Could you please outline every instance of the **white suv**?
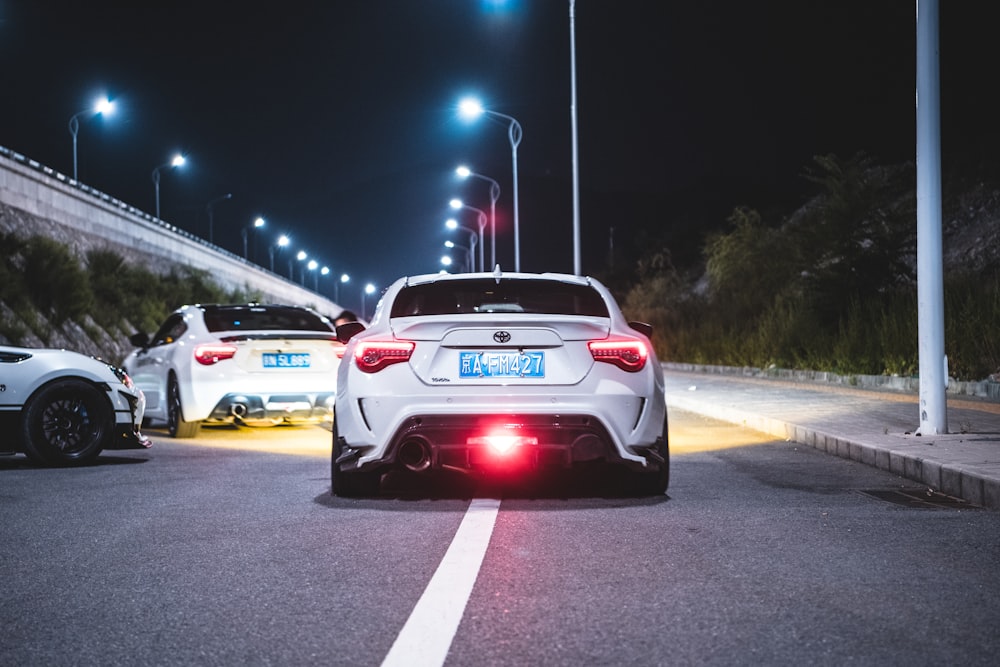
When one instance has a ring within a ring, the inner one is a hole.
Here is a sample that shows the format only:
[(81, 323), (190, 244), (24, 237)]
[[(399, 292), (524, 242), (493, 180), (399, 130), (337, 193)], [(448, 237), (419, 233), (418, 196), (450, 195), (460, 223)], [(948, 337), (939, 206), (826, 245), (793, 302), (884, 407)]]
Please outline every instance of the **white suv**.
[(140, 332), (129, 339), (139, 348), (127, 356), (123, 364), (146, 397), (146, 418), (152, 423), (165, 423), (172, 437), (196, 437), (201, 423), (262, 426), (327, 422), (331, 419), (336, 373), (345, 346), (337, 340), (331, 321), (310, 309), (296, 306), (247, 304), (239, 305), (185, 305), (169, 316), (152, 338)]
[(649, 339), (649, 325), (627, 322), (609, 291), (595, 279), (559, 274), (500, 273), (419, 276), (400, 279), (387, 289), (367, 330), (358, 322), (337, 327), (347, 347), (338, 375), (332, 462), (332, 492), (340, 497), (377, 494), (382, 473), (396, 468), (419, 473), (440, 468), (476, 472), (566, 467), (585, 461), (604, 461), (631, 469), (641, 493), (663, 494), (669, 479), (668, 437), (663, 374)]

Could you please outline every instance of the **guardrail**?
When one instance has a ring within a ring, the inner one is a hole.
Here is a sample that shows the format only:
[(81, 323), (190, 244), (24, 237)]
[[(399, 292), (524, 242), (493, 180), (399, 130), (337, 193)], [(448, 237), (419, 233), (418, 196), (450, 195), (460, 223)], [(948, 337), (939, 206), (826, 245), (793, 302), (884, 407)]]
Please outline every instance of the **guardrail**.
[(67, 186), (89, 195), (97, 200), (133, 215), (172, 233), (210, 249), (230, 259), (264, 271), (279, 279), (285, 280), (282, 276), (276, 274), (261, 266), (225, 249), (215, 245), (198, 236), (179, 228), (106, 193), (91, 187), (68, 176), (6, 147), (0, 146), (0, 155), (10, 159), (57, 180)]

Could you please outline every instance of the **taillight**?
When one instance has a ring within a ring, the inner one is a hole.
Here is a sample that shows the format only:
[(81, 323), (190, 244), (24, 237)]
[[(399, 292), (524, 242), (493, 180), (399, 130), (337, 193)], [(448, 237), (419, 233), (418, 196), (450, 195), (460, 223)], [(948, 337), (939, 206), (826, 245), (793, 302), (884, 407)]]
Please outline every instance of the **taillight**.
[(408, 361), (415, 346), (413, 341), (380, 341), (374, 340), (358, 342), (354, 352), (355, 362), (360, 371), (371, 373), (375, 373), (392, 364)]
[(589, 341), (588, 346), (595, 361), (611, 363), (628, 372), (637, 372), (644, 368), (648, 355), (647, 346), (640, 340), (602, 340), (600, 341)]
[(209, 366), (219, 362), (233, 357), (237, 351), (237, 347), (231, 345), (215, 344), (203, 344), (196, 347), (194, 351), (194, 357), (197, 362), (203, 365)]

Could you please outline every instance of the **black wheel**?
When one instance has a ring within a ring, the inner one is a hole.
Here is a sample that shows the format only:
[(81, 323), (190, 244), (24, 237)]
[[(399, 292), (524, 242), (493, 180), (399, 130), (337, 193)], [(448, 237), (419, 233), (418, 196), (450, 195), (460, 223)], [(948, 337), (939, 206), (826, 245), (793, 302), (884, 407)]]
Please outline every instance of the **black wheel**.
[(114, 433), (114, 413), (108, 398), (97, 388), (83, 380), (67, 379), (53, 382), (45, 386), (33, 395), (23, 412), (22, 435), (25, 451), (29, 458), (38, 463), (57, 466), (80, 465), (93, 461), (110, 442)]
[(639, 493), (643, 495), (663, 495), (669, 486), (670, 462), (669, 457), (668, 424), (665, 416), (662, 434), (657, 443), (657, 453), (662, 457), (663, 461), (658, 470), (637, 473), (636, 485)]
[(187, 422), (183, 421), (183, 415), (179, 387), (175, 377), (172, 374), (168, 382), (167, 413), (168, 431), (171, 437), (178, 438), (192, 438), (196, 437), (200, 429), (200, 422)]
[(331, 459), (331, 494), (335, 496), (352, 498), (357, 497), (376, 496), (379, 491), (381, 473), (377, 471), (356, 472), (348, 472), (342, 471), (336, 461), (343, 452), (336, 425), (336, 419), (334, 419), (332, 452)]

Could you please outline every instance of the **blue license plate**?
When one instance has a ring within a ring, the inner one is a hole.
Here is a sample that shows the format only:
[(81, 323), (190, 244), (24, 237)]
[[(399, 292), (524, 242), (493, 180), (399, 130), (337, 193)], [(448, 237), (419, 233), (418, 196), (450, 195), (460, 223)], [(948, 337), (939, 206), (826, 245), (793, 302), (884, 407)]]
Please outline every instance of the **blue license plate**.
[(544, 352), (460, 352), (460, 378), (467, 378), (483, 377), (488, 378), (513, 378), (520, 377), (541, 378), (545, 376), (544, 357)]
[(262, 358), (264, 368), (309, 368), (311, 362), (309, 353), (263, 353)]

